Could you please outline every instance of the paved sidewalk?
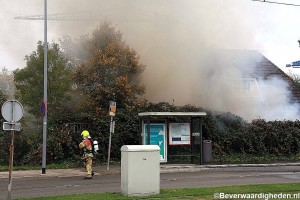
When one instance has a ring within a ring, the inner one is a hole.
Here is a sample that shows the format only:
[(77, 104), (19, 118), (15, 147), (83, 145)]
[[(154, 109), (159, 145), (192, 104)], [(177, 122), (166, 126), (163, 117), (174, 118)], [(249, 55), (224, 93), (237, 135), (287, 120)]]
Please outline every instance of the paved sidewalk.
[[(69, 177), (82, 176), (86, 176), (86, 173), (85, 168), (81, 167), (83, 168), (67, 169), (46, 169), (46, 174), (42, 174), (42, 170), (28, 170), (16, 171), (16, 170), (12, 172), (12, 176), (13, 178), (17, 178), (44, 177)], [(95, 171), (95, 175), (119, 174), (121, 170), (121, 166), (119, 165), (114, 165), (110, 166), (110, 170), (107, 170), (107, 167), (103, 165), (104, 166), (94, 166), (93, 169), (94, 173)], [(0, 179), (7, 178), (9, 177), (9, 173), (10, 172), (6, 171), (4, 172), (0, 172)]]
[[(232, 171), (241, 172), (245, 171), (249, 172), (253, 171), (272, 172), (300, 172), (300, 162), (296, 162), (294, 163), (284, 163), (262, 164), (240, 164), (218, 165), (205, 165), (183, 164), (161, 164), (160, 168), (160, 172), (163, 173), (186, 172), (201, 171)], [(86, 176), (85, 168), (77, 168), (75, 169), (46, 169), (46, 174), (42, 174), (41, 170), (35, 170), (13, 171), (12, 174), (13, 178), (40, 177), (63, 177)], [(121, 174), (121, 165), (110, 165), (110, 169), (108, 171), (106, 165), (101, 165), (99, 166), (94, 166), (93, 169), (96, 175), (104, 175)], [(5, 171), (6, 172), (0, 172), (0, 179), (8, 178), (9, 172)]]

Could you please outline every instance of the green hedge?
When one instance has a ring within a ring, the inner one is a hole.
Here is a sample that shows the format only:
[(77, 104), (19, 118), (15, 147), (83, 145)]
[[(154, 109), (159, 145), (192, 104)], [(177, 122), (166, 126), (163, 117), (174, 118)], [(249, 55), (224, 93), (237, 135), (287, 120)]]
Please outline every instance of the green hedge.
[[(119, 110), (115, 118), (116, 122), (115, 132), (112, 136), (111, 161), (120, 161), (120, 148), (124, 145), (139, 144), (138, 121), (138, 113), (150, 111), (188, 111), (197, 112), (202, 111), (207, 112), (207, 116), (203, 120), (207, 137), (213, 141), (213, 153), (219, 161), (224, 157), (232, 155), (241, 154), (257, 156), (271, 155), (270, 157), (298, 156), (300, 149), (300, 121), (266, 121), (262, 119), (253, 120), (252, 122), (247, 122), (238, 116), (228, 113), (220, 113), (189, 105), (179, 107), (166, 103), (162, 102), (157, 104), (152, 103), (148, 103), (142, 107)], [(110, 118), (107, 114), (102, 116), (95, 116), (91, 114), (70, 111), (61, 113), (50, 121), (48, 126), (47, 143), (47, 164), (55, 163), (72, 162), (79, 165), (81, 156), (78, 145), (81, 140), (80, 132), (84, 129), (88, 129), (94, 139), (98, 141), (99, 145), (99, 153), (96, 157), (98, 162), (106, 162), (107, 158)], [(37, 125), (37, 129), (30, 129), (26, 128), (19, 133), (15, 134), (15, 150), (14, 165), (36, 165), (41, 164), (42, 146), (42, 134), (41, 127)], [(2, 145), (0, 152), (0, 165), (8, 165), (9, 147), (9, 143), (10, 139), (9, 132), (0, 132), (0, 145)], [(186, 151), (186, 148), (178, 148), (171, 151)], [(174, 152), (173, 153), (179, 154), (182, 152)]]

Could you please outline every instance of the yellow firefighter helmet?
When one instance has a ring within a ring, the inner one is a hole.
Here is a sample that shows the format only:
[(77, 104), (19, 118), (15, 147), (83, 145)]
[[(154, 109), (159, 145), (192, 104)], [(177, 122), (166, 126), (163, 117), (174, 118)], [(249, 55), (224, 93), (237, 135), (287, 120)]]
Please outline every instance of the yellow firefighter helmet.
[(86, 130), (84, 130), (81, 134), (82, 137), (88, 137), (89, 136), (89, 132)]

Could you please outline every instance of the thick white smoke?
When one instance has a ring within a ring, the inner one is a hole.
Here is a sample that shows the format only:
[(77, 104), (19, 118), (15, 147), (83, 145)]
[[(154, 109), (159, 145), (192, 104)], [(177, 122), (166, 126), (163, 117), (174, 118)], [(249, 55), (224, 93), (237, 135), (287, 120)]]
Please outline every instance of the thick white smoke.
[[(283, 16), (287, 8), (276, 7), (251, 1), (235, 0), (150, 0), (91, 0), (87, 1), (77, 0), (53, 0), (48, 2), (48, 14), (61, 13), (60, 20), (48, 20), (48, 41), (57, 41), (65, 35), (70, 35), (74, 37), (89, 33), (104, 21), (111, 21), (114, 26), (124, 33), (124, 38), (129, 45), (136, 50), (147, 67), (143, 75), (143, 80), (146, 86), (147, 98), (154, 102), (164, 101), (173, 102), (177, 105), (192, 104), (218, 110), (229, 111), (239, 115), (248, 120), (259, 117), (269, 120), (278, 119), (298, 119), (298, 105), (289, 104), (289, 92), (285, 83), (280, 80), (263, 81), (255, 78), (249, 80), (253, 85), (258, 83), (259, 87), (254, 87), (251, 95), (246, 98), (233, 89), (233, 84), (245, 79), (244, 72), (248, 68), (233, 65), (225, 55), (222, 59), (224, 63), (214, 63), (206, 58), (212, 55), (209, 49), (260, 49), (267, 53), (272, 50), (264, 48), (263, 43), (273, 44), (272, 51), (277, 52), (282, 45), (280, 39), (285, 29), (278, 29), (276, 19)], [(21, 47), (34, 46), (28, 53), (34, 50), (37, 40), (43, 40), (43, 22), (19, 21), (17, 30), (28, 37), (38, 34), (41, 36), (32, 44), (28, 45), (24, 39)], [(39, 0), (30, 0), (34, 5), (31, 12), (29, 4), (22, 13), (20, 8), (15, 10), (15, 14), (43, 14), (43, 8)], [(30, 22), (41, 29), (25, 29), (19, 30), (20, 28), (28, 25)], [(291, 14), (297, 14), (296, 10), (289, 10)], [(274, 15), (269, 15), (271, 7)], [(12, 37), (5, 41), (14, 41)], [(13, 0), (15, 5), (20, 1)], [(283, 55), (277, 57), (282, 59)]]
[(256, 105), (254, 112), (254, 117), (259, 118), (270, 120), (292, 120), (299, 119), (299, 115), (300, 105), (296, 103), (291, 103), (290, 101), (291, 93), (289, 87), (287, 83), (281, 79), (273, 78), (269, 80), (259, 81), (259, 83), (262, 93), (264, 100), (262, 104)]

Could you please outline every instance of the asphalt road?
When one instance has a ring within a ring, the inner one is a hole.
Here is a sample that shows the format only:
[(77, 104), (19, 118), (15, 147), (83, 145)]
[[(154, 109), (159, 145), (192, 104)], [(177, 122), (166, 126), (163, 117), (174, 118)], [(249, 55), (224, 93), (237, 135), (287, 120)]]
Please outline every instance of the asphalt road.
[[(300, 182), (300, 172), (286, 171), (288, 172), (273, 170), (271, 171), (261, 171), (261, 170), (246, 172), (248, 171), (238, 171), (234, 170), (226, 171), (210, 170), (206, 171), (186, 172), (160, 173), (160, 183), (162, 189), (171, 188), (193, 188), (204, 187), (227, 186), (233, 185), (256, 184), (287, 183), (295, 183)], [(13, 179), (12, 198), (17, 198), (40, 197), (67, 194), (111, 192), (121, 192), (121, 175), (118, 173), (114, 174), (96, 174), (92, 180), (84, 180), (81, 176), (59, 177), (19, 177)], [(3, 200), (7, 198), (7, 194), (8, 178), (0, 178), (0, 199)]]

